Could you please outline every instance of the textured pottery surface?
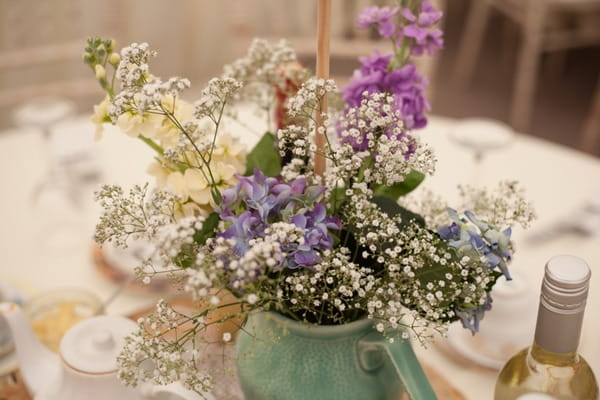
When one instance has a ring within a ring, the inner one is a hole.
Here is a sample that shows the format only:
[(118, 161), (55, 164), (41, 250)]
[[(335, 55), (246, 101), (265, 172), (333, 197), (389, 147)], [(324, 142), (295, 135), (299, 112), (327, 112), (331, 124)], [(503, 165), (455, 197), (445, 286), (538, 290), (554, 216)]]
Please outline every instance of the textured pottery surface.
[[(425, 388), (425, 395), (419, 399), (436, 399), (416, 359), (408, 341), (391, 345), (372, 328), (371, 320), (363, 320), (339, 326), (309, 326), (293, 321), (274, 313), (258, 313), (251, 316), (237, 338), (238, 373), (246, 400), (399, 400), (404, 390), (396, 369), (415, 369), (417, 378), (408, 376), (412, 385), (418, 384)], [(391, 354), (398, 360), (408, 350), (407, 358), (416, 362), (401, 362), (394, 367)], [(415, 371), (405, 371), (410, 375), (414, 375)], [(393, 346), (390, 354), (389, 346)]]

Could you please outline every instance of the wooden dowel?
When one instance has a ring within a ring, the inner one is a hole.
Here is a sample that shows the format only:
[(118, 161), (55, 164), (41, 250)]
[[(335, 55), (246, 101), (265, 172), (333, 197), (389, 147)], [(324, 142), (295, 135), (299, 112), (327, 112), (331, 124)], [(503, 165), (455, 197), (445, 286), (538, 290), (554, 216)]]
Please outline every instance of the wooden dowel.
[[(330, 26), (331, 0), (318, 0), (317, 27), (317, 44), (316, 67), (316, 76), (320, 79), (329, 79), (330, 52), (329, 48), (330, 44)], [(316, 115), (316, 129), (315, 136), (316, 152), (314, 160), (315, 162), (314, 171), (317, 176), (323, 176), (325, 171), (326, 163), (325, 155), (326, 149), (326, 145), (325, 132), (321, 133), (318, 128), (324, 125), (320, 114), (327, 112), (328, 108), (327, 96), (325, 95), (317, 106)]]

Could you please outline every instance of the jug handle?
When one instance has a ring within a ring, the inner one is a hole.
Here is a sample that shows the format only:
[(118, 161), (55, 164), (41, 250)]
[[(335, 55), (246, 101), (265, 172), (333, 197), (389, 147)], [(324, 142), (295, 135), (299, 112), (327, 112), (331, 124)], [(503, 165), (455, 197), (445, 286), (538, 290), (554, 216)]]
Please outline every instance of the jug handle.
[(390, 343), (384, 336), (377, 332), (371, 332), (359, 341), (358, 345), (359, 355), (359, 361), (363, 369), (368, 371), (381, 370), (386, 364), (393, 369), (393, 374), (400, 382), (406, 392), (412, 400), (437, 400), (437, 397), (420, 364), (409, 341), (405, 340)]
[(176, 382), (166, 385), (159, 385), (145, 384), (140, 389), (143, 399), (154, 400), (172, 399), (183, 400), (215, 400), (213, 396), (208, 393), (204, 393), (201, 395), (185, 388), (182, 384)]

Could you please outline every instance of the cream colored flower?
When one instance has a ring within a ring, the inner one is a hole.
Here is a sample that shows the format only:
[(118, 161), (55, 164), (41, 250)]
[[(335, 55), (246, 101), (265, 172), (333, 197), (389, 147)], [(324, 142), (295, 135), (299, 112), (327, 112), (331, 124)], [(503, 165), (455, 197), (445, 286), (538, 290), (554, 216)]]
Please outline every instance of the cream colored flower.
[(219, 158), (233, 167), (237, 173), (242, 173), (245, 171), (246, 155), (247, 153), (246, 148), (239, 140), (228, 133), (224, 132), (220, 132), (217, 138), (215, 149), (213, 153), (213, 157)]
[(166, 182), (166, 186), (169, 191), (178, 196), (185, 201), (188, 197), (188, 193), (184, 178), (184, 175), (180, 172), (173, 172), (168, 175)]
[(203, 173), (200, 169), (192, 168), (187, 168), (183, 176), (186, 189), (190, 198), (200, 205), (206, 205), (210, 203), (211, 199), (211, 195), (210, 186)]
[[(153, 137), (161, 141), (162, 146), (166, 148), (176, 146), (180, 136), (182, 133), (178, 127), (174, 125), (172, 121), (167, 117), (163, 117), (156, 121), (156, 131)], [(187, 102), (179, 98), (174, 98), (170, 96), (165, 96), (162, 100), (163, 107), (170, 112), (172, 112), (176, 120), (183, 124), (193, 118), (193, 106)], [(175, 100), (175, 107), (173, 107), (173, 103)]]
[(108, 107), (110, 103), (109, 95), (107, 96), (101, 102), (93, 107), (94, 111), (91, 120), (95, 126), (95, 139), (100, 140), (104, 131), (103, 124), (109, 120), (108, 111)]
[(237, 172), (233, 165), (223, 162), (218, 161), (216, 162), (213, 161), (211, 164), (211, 168), (214, 177), (217, 182), (228, 183), (233, 183), (234, 178), (234, 174)]
[(116, 125), (127, 134), (132, 137), (137, 137), (140, 135), (150, 138), (155, 138), (157, 129), (156, 130), (157, 121), (161, 117), (151, 114), (143, 114), (141, 115), (131, 111), (129, 111), (122, 114), (118, 117)]
[(106, 72), (105, 68), (101, 65), (100, 64), (96, 64), (95, 67), (95, 75), (96, 79), (101, 80), (107, 79), (106, 78)]
[(162, 188), (166, 186), (168, 177), (171, 172), (166, 168), (158, 161), (153, 161), (148, 167), (146, 171), (149, 174), (155, 177), (157, 185)]
[(182, 206), (180, 210), (182, 215), (186, 217), (190, 216), (206, 216), (210, 213), (208, 211), (198, 205), (197, 203), (191, 201), (180, 205)]

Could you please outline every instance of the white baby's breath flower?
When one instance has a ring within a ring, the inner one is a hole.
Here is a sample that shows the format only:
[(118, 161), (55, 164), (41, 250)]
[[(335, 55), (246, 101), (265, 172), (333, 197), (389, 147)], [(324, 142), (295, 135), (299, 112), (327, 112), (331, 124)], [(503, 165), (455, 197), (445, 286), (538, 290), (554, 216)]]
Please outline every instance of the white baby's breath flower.
[(247, 300), (248, 304), (252, 305), (256, 303), (258, 301), (258, 297), (257, 295), (252, 293), (247, 296)]

